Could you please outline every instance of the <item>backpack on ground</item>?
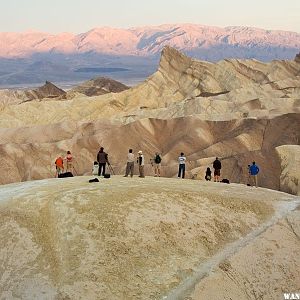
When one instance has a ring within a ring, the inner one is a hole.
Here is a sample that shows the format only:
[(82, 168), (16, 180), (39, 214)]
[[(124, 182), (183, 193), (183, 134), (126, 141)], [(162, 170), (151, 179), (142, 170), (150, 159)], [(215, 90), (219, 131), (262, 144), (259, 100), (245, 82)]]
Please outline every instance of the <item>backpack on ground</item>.
[(104, 178), (108, 179), (109, 178), (112, 176), (109, 174), (104, 174)]
[(161, 159), (160, 155), (156, 155), (155, 159), (154, 160), (156, 164), (157, 164), (161, 163)]
[(220, 181), (223, 183), (229, 184), (230, 183), (228, 179), (225, 178)]
[(58, 174), (58, 178), (59, 178), (74, 177), (72, 173), (70, 172), (64, 172), (66, 173)]
[(98, 182), (99, 182), (99, 179), (97, 178), (93, 178), (95, 179), (91, 179), (90, 178), (89, 183)]

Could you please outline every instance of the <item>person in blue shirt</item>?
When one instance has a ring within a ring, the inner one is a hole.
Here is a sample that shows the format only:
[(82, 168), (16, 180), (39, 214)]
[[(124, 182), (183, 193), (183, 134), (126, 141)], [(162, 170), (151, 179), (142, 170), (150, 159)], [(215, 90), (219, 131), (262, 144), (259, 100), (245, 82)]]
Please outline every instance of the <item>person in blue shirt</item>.
[(258, 166), (257, 166), (255, 162), (253, 162), (249, 169), (249, 171), (251, 178), (251, 182), (255, 184), (255, 187), (258, 187), (258, 175), (259, 171), (260, 171)]

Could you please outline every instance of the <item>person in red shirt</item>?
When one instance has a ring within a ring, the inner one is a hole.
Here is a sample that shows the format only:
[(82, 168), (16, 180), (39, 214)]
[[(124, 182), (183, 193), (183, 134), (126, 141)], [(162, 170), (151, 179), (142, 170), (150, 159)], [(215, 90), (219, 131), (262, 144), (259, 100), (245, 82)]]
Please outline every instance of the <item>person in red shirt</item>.
[(54, 177), (58, 177), (61, 173), (62, 174), (64, 170), (63, 160), (62, 156), (60, 156), (55, 160), (56, 170), (56, 176)]

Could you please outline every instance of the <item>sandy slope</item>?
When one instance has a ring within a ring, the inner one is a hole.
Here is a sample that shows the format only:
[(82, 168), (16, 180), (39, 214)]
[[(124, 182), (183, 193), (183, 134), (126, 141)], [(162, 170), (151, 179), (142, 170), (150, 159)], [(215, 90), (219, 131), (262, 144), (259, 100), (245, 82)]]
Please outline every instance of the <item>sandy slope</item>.
[[(269, 190), (249, 188), (234, 184), (226, 185), (186, 180), (155, 178), (124, 178), (116, 176), (109, 180), (102, 179), (100, 183), (88, 184), (88, 177), (79, 177), (71, 179), (55, 179), (0, 186), (0, 258), (0, 298), (7, 299), (156, 299), (166, 296), (184, 280), (195, 274), (199, 266), (223, 251), (231, 242), (238, 241), (247, 234), (260, 228), (279, 210), (287, 210), (290, 202), (299, 199), (290, 195)], [(285, 274), (290, 280), (281, 287), (292, 287), (297, 283), (295, 269), (289, 265), (298, 259), (295, 251), (287, 254)], [(272, 257), (261, 251), (258, 256), (272, 265)], [(257, 286), (249, 286), (250, 291), (257, 292)], [(279, 243), (283, 236), (273, 238)], [(292, 221), (299, 225), (299, 218)], [(258, 254), (253, 256), (254, 263)], [(283, 273), (278, 273), (280, 280)], [(291, 232), (288, 226), (286, 233)], [(295, 243), (296, 250), (300, 246)]]

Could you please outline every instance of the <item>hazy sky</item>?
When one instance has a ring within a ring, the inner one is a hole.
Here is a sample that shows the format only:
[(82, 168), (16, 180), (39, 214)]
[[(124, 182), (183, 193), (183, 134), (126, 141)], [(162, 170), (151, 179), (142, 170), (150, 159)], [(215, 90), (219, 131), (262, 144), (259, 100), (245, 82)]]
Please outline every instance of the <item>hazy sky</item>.
[(238, 25), (259, 27), (267, 29), (278, 29), (295, 31), (300, 33), (300, 0), (192, 0), (103, 0), (0, 0), (1, 17), (0, 22), (0, 31), (25, 31), (31, 29), (50, 32), (62, 32), (66, 31), (78, 33), (83, 32), (95, 27), (105, 26), (126, 28), (135, 26), (154, 25), (169, 23), (195, 23), (207, 25), (225, 26)]

